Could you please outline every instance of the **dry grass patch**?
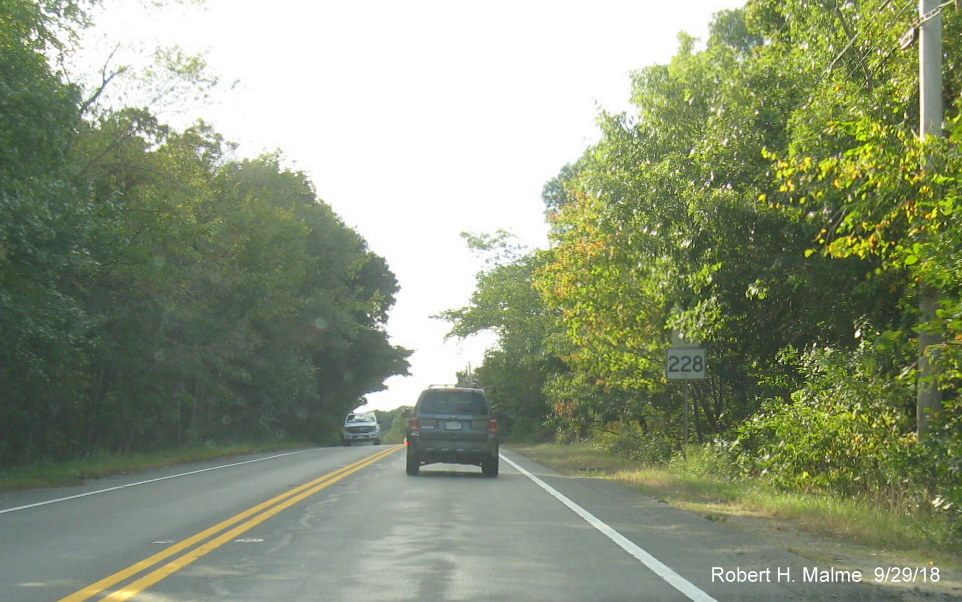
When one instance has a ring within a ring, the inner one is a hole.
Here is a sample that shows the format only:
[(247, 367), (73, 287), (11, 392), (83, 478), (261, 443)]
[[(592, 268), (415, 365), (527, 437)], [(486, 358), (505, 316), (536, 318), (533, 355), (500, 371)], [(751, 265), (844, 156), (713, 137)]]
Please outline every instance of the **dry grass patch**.
[(560, 445), (546, 444), (511, 448), (563, 474), (611, 479), (672, 505), (762, 536), (775, 537), (778, 542), (807, 557), (817, 559), (830, 549), (835, 556), (886, 558), (892, 557), (917, 563), (935, 562), (941, 566), (962, 567), (962, 558), (954, 551), (945, 549), (945, 525), (927, 516), (907, 516), (891, 512), (876, 504), (835, 496), (779, 492), (756, 480), (731, 480), (709, 473), (696, 456), (673, 463), (671, 467), (654, 467), (614, 457), (605, 451), (589, 444)]

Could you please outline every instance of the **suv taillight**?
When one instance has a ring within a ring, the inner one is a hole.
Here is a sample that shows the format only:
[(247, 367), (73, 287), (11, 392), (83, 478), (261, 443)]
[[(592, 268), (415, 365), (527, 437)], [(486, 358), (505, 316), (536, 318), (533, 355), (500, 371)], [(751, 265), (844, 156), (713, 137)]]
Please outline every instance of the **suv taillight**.
[(420, 422), (418, 417), (410, 417), (408, 427), (408, 432), (413, 435), (419, 434), (420, 430)]
[(488, 423), (488, 435), (498, 435), (498, 420), (494, 417), (490, 417)]

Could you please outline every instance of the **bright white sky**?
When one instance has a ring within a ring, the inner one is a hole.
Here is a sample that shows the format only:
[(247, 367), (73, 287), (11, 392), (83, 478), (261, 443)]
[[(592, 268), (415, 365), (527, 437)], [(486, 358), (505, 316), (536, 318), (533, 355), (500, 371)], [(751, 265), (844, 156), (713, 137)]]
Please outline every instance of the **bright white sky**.
[(189, 53), (205, 53), (211, 71), (222, 82), (210, 99), (181, 105), (176, 113), (159, 114), (163, 121), (182, 128), (200, 117), (238, 146), (238, 156), (249, 157), (280, 149), (291, 167), (308, 173), (322, 198), (386, 260), (402, 286), (387, 327), (393, 343), (413, 350), (411, 376), (390, 378), (387, 391), (369, 395), (367, 409), (390, 409), (415, 402), (418, 391), (430, 384), (454, 382), (456, 371), (481, 364), (490, 337), (443, 341), (451, 325), (429, 316), (467, 304), (480, 263), (469, 252), (459, 233), (509, 230), (531, 247), (545, 247), (547, 230), (540, 195), (543, 185), (597, 139), (596, 118), (600, 109), (617, 112), (629, 109), (630, 71), (669, 60), (677, 50), (677, 34), (682, 30), (704, 40), (712, 13), (744, 5), (744, 0), (488, 0), (481, 2), (446, 0), (210, 0), (200, 6), (188, 3), (157, 9), (129, 0), (105, 0), (84, 40), (83, 62), (97, 69), (119, 43), (114, 64), (144, 64), (154, 47), (178, 45)]

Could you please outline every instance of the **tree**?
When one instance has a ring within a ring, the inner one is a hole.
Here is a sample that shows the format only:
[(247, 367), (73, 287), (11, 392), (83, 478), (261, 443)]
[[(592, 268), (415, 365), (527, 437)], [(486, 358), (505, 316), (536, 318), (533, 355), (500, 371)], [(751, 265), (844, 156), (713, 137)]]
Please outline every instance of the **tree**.
[(68, 401), (70, 392), (82, 382), (84, 355), (89, 343), (84, 334), (90, 319), (78, 298), (84, 279), (96, 265), (85, 250), (93, 234), (94, 215), (84, 188), (73, 183), (65, 160), (75, 131), (80, 125), (77, 88), (65, 84), (49, 66), (44, 51), (60, 46), (60, 38), (83, 19), (76, 2), (10, 0), (4, 4), (4, 16), (0, 21), (0, 143), (0, 249), (0, 401), (0, 461), (71, 445), (66, 430), (75, 416)]
[(634, 75), (633, 99), (637, 116), (602, 116), (602, 141), (588, 150), (561, 186), (565, 192), (549, 206), (556, 211), (551, 258), (538, 273), (537, 283), (549, 307), (557, 311), (565, 336), (554, 350), (604, 392), (593, 403), (623, 404), (629, 412), (678, 413), (679, 404), (663, 381), (663, 358), (671, 329), (709, 346), (712, 377), (695, 388), (695, 420), (699, 435), (723, 432), (753, 414), (766, 397), (786, 397), (798, 382), (797, 372), (777, 361), (782, 348), (815, 344), (855, 345), (853, 322), (861, 316), (885, 325), (893, 319), (898, 298), (888, 280), (872, 278), (877, 263), (852, 257), (842, 263), (802, 256), (814, 234), (812, 223), (757, 202), (776, 190), (767, 153), (794, 144), (794, 117), (817, 75), (813, 68), (798, 69), (801, 53), (783, 56), (783, 46), (773, 48), (758, 22), (769, 26), (779, 21), (765, 2), (716, 16), (706, 50), (695, 51), (694, 39), (682, 35), (680, 50), (670, 64), (643, 69)]
[[(384, 327), (398, 284), (386, 264), (318, 198), (306, 174), (284, 168), (278, 155), (243, 161), (227, 160), (228, 142), (203, 122), (177, 132), (145, 108), (99, 106), (102, 88), (82, 99), (81, 90), (50, 69), (46, 55), (84, 18), (76, 3), (7, 1), (0, 24), (0, 72), (0, 208), (6, 217), (0, 224), (0, 417), (0, 463), (65, 458), (98, 450), (127, 451), (168, 447), (189, 441), (289, 437), (335, 440), (342, 416), (363, 394), (380, 389), (388, 376), (406, 372), (408, 351), (389, 344)], [(202, 81), (200, 64), (178, 55), (167, 57), (184, 84)]]
[[(817, 241), (831, 257), (876, 256), (887, 271), (905, 273), (924, 309), (917, 328), (921, 347), (930, 348), (919, 360), (920, 366), (929, 361), (928, 354), (939, 353), (942, 346), (921, 343), (932, 332), (938, 340), (946, 329), (936, 318), (933, 292), (949, 284), (952, 269), (938, 260), (946, 232), (953, 230), (948, 218), (954, 210), (956, 193), (951, 172), (943, 171), (955, 149), (940, 142), (918, 145), (912, 132), (918, 122), (918, 90), (916, 60), (911, 52), (898, 52), (894, 32), (917, 26), (909, 22), (913, 16), (868, 3), (837, 10), (839, 20), (858, 27), (848, 32), (853, 41), (860, 38), (868, 48), (863, 55), (863, 73), (832, 72), (833, 98), (809, 109), (810, 116), (827, 127), (828, 136), (815, 137), (791, 149), (778, 169), (783, 183), (780, 198), (805, 211), (821, 226)], [(961, 83), (958, 36), (947, 35), (944, 97), (950, 98)], [(920, 397), (918, 424), (919, 436), (925, 436), (928, 410), (922, 410)], [(951, 33), (959, 27), (958, 15), (946, 14), (946, 30)], [(880, 62), (871, 47), (890, 49)], [(815, 33), (799, 27), (796, 35), (813, 38)], [(920, 390), (936, 386), (921, 377)], [(879, 14), (900, 24), (887, 26)]]
[(474, 376), (486, 390), (501, 421), (503, 430), (513, 436), (528, 436), (543, 433), (549, 412), (542, 389), (545, 381), (561, 365), (546, 349), (544, 340), (549, 336), (550, 324), (539, 296), (533, 285), (533, 275), (540, 262), (540, 254), (526, 250), (515, 243), (509, 233), (500, 231), (493, 235), (477, 235), (463, 234), (472, 250), (487, 255), (487, 269), (478, 274), (476, 288), (467, 307), (443, 312), (439, 317), (452, 323), (450, 335), (465, 338), (487, 330), (498, 335), (498, 347), (487, 352), (483, 364), (475, 370)]

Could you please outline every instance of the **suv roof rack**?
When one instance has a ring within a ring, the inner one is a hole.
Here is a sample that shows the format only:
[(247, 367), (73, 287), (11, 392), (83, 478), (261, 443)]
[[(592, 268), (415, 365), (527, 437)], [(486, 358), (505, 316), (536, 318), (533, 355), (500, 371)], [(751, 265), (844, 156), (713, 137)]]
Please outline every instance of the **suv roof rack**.
[(468, 389), (472, 389), (481, 390), (481, 387), (474, 385), (445, 384), (432, 384), (428, 386), (429, 389), (440, 388)]

